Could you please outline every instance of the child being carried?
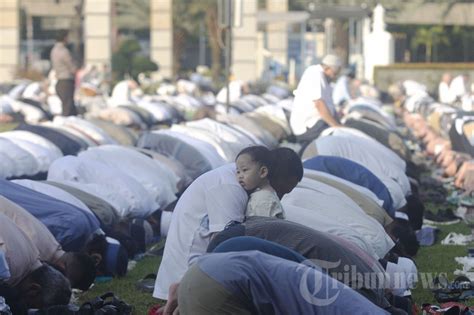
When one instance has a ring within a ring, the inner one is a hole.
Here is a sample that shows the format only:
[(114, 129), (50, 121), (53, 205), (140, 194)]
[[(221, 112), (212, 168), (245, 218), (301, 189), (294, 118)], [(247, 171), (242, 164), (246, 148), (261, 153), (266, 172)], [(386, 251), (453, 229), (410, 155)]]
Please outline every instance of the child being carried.
[(236, 175), (239, 183), (250, 195), (246, 211), (246, 217), (253, 216), (260, 216), (284, 218), (284, 211), (277, 195), (275, 191), (270, 184), (269, 178), (272, 176), (272, 156), (270, 150), (263, 146), (253, 146), (244, 149), (236, 156)]

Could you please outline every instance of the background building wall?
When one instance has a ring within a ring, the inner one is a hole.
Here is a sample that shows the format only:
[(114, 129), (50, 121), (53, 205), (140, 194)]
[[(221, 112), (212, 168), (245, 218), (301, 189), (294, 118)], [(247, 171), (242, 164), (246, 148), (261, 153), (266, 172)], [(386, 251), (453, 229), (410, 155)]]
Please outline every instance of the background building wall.
[(235, 77), (242, 80), (255, 80), (257, 77), (257, 55), (256, 57), (257, 49), (257, 0), (243, 0), (242, 21), (241, 27), (237, 28), (233, 28), (232, 57), (232, 71)]
[(150, 0), (150, 33), (151, 51), (150, 53), (151, 59), (159, 65), (159, 73), (165, 77), (172, 77), (173, 44), (172, 5), (172, 0)]
[(19, 0), (1, 0), (0, 3), (0, 81), (11, 81), (14, 77), (19, 64), (19, 34), (20, 30), (19, 11)]

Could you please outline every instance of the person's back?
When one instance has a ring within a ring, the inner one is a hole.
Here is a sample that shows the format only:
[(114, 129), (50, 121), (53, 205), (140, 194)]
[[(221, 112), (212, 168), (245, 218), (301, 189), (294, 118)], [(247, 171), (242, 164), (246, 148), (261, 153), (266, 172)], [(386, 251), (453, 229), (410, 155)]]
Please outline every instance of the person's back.
[(43, 224), (27, 211), (4, 197), (0, 196), (0, 213), (8, 217), (29, 239), (39, 252), (39, 257), (41, 261), (45, 262), (54, 267), (61, 270), (64, 275), (70, 280), (71, 287), (83, 290), (87, 290), (94, 280), (96, 271), (94, 260), (86, 254), (72, 253), (67, 253), (63, 251), (60, 245), (48, 229)]
[[(379, 305), (385, 305), (383, 286), (385, 280), (383, 268), (376, 260), (365, 253), (352, 244), (334, 235), (331, 235), (290, 221), (273, 218), (263, 217), (250, 217), (242, 224), (237, 224), (228, 228), (216, 236), (209, 246), (208, 252), (214, 251), (217, 246), (230, 238), (242, 236), (250, 236), (274, 242), (297, 252), (325, 270), (330, 275), (337, 279), (337, 274), (347, 272), (344, 268), (348, 266), (357, 272), (363, 275), (370, 275), (372, 279), (357, 279), (355, 275), (349, 278), (341, 280), (347, 285), (357, 289), (361, 288), (372, 291), (370, 295), (372, 301)], [(374, 281), (371, 285), (370, 281)], [(376, 282), (377, 286), (373, 286)]]
[(321, 118), (313, 102), (314, 100), (322, 98), (329, 103), (334, 114), (335, 110), (332, 104), (332, 90), (329, 85), (324, 76), (322, 65), (312, 65), (305, 70), (298, 84), (297, 89), (293, 92), (295, 97), (294, 100), (290, 120), (291, 127), (295, 135), (299, 135), (305, 133), (307, 129), (313, 126)]
[(0, 180), (0, 194), (25, 209), (44, 224), (50, 231), (66, 251), (79, 251), (91, 237), (91, 234), (100, 233), (100, 223), (94, 215), (86, 212), (72, 205), (8, 181), (4, 180)]
[(29, 239), (26, 234), (19, 229), (12, 220), (2, 213), (0, 213), (0, 259), (0, 281), (4, 281), (13, 288), (20, 283), (29, 273), (41, 267), (41, 263), (39, 259), (39, 253), (35, 246)]
[(303, 162), (304, 167), (309, 169), (328, 173), (344, 179), (353, 183), (367, 188), (376, 194), (378, 198), (384, 201), (383, 207), (392, 215), (394, 214), (393, 203), (390, 193), (387, 188), (380, 179), (364, 166), (348, 159), (342, 157), (318, 155)]
[(378, 148), (374, 148), (368, 141), (364, 141), (364, 139), (354, 137), (352, 138), (347, 138), (336, 136), (328, 136), (319, 138), (311, 145), (315, 145), (318, 153), (324, 155), (329, 155), (343, 157), (351, 160), (363, 165), (381, 179), (384, 177), (394, 180), (400, 187), (404, 195), (408, 195), (410, 192), (410, 185), (408, 179), (400, 165), (391, 160), (389, 153), (397, 156), (386, 147), (384, 152)]
[(349, 115), (345, 120), (344, 124), (345, 126), (359, 130), (365, 133), (375, 139), (386, 147), (391, 149), (403, 159), (407, 161), (411, 160), (411, 155), (410, 151), (408, 147), (403, 140), (403, 138), (396, 132), (383, 127), (377, 123), (363, 118), (358, 118), (356, 113), (353, 115)]
[(184, 192), (176, 205), (168, 234), (162, 261), (158, 273), (153, 296), (158, 298), (165, 299), (170, 285), (174, 282), (178, 282), (187, 269), (189, 264), (205, 252), (212, 233), (222, 231), (229, 221), (243, 221), (248, 198), (246, 192), (239, 184), (235, 175), (235, 164), (229, 164), (203, 174), (197, 178)]
[[(248, 196), (237, 180), (235, 164), (228, 164), (204, 174), (195, 180), (182, 195), (175, 208), (164, 251), (162, 262), (159, 268), (153, 296), (162, 299), (166, 299), (170, 285), (179, 281), (189, 265), (193, 263), (198, 257), (205, 253), (212, 235), (223, 230), (227, 224), (234, 221), (243, 222)], [(270, 180), (271, 185), (279, 199), (292, 190), (303, 177), (303, 169), (301, 161), (297, 154), (289, 148), (278, 148), (271, 151), (272, 158), (276, 172)]]
[(304, 188), (296, 188), (282, 200), (283, 207), (290, 206), (295, 206), (310, 210), (313, 213), (317, 213), (338, 222), (347, 227), (351, 227), (362, 235), (367, 242), (373, 249), (378, 258), (383, 258), (391, 249), (394, 245), (393, 241), (387, 234), (379, 222), (369, 216), (351, 199), (336, 189), (324, 184), (311, 180), (307, 181), (303, 180)]
[(383, 201), (377, 198), (377, 197), (373, 192), (366, 188), (327, 173), (306, 169), (305, 172), (305, 178), (315, 180), (330, 186), (342, 192), (349, 197), (368, 215), (376, 220), (384, 227), (388, 225), (393, 221), (385, 209), (382, 208)]
[(0, 212), (14, 222), (29, 238), (35, 245), (39, 251), (41, 260), (53, 264), (65, 253), (61, 248), (61, 247), (54, 237), (44, 225), (32, 215), (24, 209), (6, 198), (0, 195)]
[(208, 276), (211, 281), (227, 291), (227, 298), (221, 306), (228, 304), (238, 307), (242, 314), (341, 314), (349, 312), (355, 314), (387, 314), (384, 310), (378, 307), (361, 295), (318, 270), (311, 267), (256, 251), (245, 252), (213, 253), (202, 257), (189, 271), (189, 277), (185, 277), (178, 288), (178, 304), (183, 314), (204, 314), (217, 309), (221, 300), (217, 299), (211, 300), (205, 305), (199, 297), (210, 296), (213, 286), (202, 286), (201, 281), (193, 281), (193, 273), (197, 272)]

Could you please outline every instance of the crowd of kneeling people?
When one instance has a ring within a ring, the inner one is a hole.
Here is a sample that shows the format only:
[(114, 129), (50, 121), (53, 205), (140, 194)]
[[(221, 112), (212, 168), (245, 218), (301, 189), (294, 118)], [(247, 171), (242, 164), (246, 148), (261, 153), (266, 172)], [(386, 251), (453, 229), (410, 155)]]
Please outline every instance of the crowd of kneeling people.
[(442, 103), (435, 101), (426, 91), (423, 85), (415, 89), (407, 96), (405, 92), (400, 99), (407, 104), (403, 117), (406, 126), (412, 130), (413, 134), (424, 146), (428, 154), (434, 157), (435, 162), (443, 169), (443, 175), (449, 177), (454, 177), (454, 186), (458, 189), (462, 189), (468, 194), (474, 191), (474, 163), (472, 159), (474, 152), (474, 116), (472, 112), (461, 107), (461, 102), (450, 104)]
[[(413, 260), (419, 247), (415, 232), (421, 228), (424, 208), (418, 197), (417, 182), (419, 171), (410, 158), (410, 152), (396, 126), (394, 117), (385, 113), (379, 100), (360, 99), (347, 106), (342, 127), (328, 128), (298, 153), (288, 147), (270, 148), (263, 145), (244, 146), (237, 154), (233, 163), (213, 163), (210, 158), (208, 170), (183, 187), (176, 203), (172, 197), (153, 201), (157, 210), (134, 216), (134, 209), (122, 205), (119, 192), (98, 193), (90, 186), (76, 184), (79, 176), (102, 177), (101, 185), (120, 188), (121, 179), (114, 180), (113, 168), (104, 175), (85, 162), (86, 158), (94, 158), (110, 164), (118, 155), (137, 154), (113, 147), (89, 149), (75, 156), (66, 156), (50, 164), (47, 182), (0, 180), (0, 280), (0, 296), (4, 296), (16, 315), (28, 310), (69, 303), (72, 288), (87, 290), (97, 276), (124, 276), (128, 260), (160, 236), (166, 236), (163, 258), (158, 270), (153, 296), (168, 302), (155, 313), (171, 314), (178, 309), (181, 314), (310, 314), (315, 313), (334, 314), (350, 312), (356, 314), (412, 314), (411, 290), (417, 282), (417, 269)], [(161, 132), (161, 141), (149, 142), (141, 147), (149, 156), (173, 134)], [(65, 191), (81, 201), (85, 206), (59, 196), (55, 189)], [(96, 195), (106, 198), (117, 198), (114, 204), (106, 203)], [(187, 160), (199, 157), (189, 150)], [(130, 159), (123, 167), (134, 167)], [(178, 192), (175, 180), (172, 195)], [(161, 188), (162, 196), (171, 193)], [(179, 156), (180, 146), (172, 154)], [(66, 185), (59, 178), (68, 180)]]

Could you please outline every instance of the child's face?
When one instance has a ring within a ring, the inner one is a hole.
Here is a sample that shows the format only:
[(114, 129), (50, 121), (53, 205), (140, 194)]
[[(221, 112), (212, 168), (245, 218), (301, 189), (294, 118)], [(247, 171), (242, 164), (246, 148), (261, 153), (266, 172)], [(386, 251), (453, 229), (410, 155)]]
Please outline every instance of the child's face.
[(236, 175), (240, 185), (247, 191), (251, 191), (263, 184), (266, 179), (268, 172), (267, 168), (254, 161), (248, 154), (242, 154), (237, 158), (236, 163)]

